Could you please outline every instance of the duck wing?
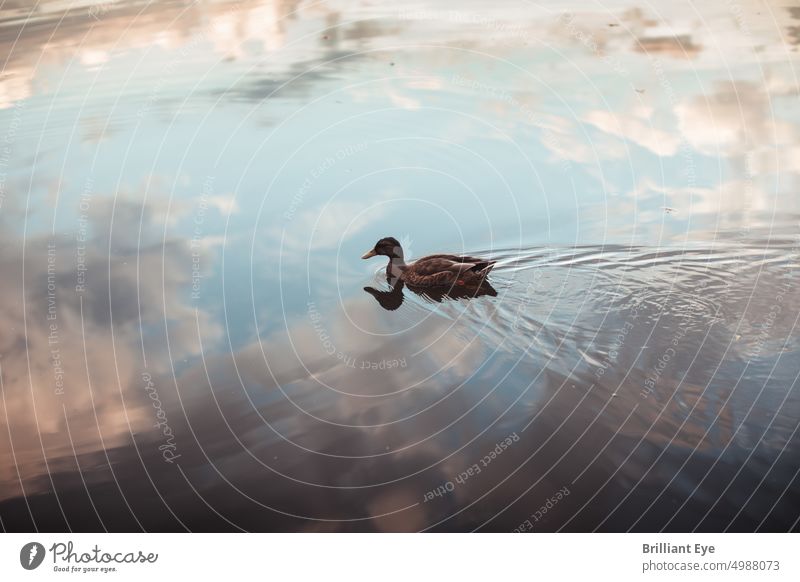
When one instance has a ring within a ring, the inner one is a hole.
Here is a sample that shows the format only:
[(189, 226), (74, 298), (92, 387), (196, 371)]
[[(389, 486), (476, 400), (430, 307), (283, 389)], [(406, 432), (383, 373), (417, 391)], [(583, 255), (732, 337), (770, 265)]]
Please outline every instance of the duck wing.
[(415, 262), (421, 262), (433, 259), (447, 259), (453, 262), (464, 263), (479, 263), (492, 262), (481, 258), (463, 255), (443, 254), (435, 254), (422, 257)]
[(422, 258), (408, 266), (403, 273), (403, 279), (412, 285), (423, 286), (448, 286), (461, 282), (474, 281), (485, 277), (495, 262), (472, 257), (452, 255), (431, 255)]

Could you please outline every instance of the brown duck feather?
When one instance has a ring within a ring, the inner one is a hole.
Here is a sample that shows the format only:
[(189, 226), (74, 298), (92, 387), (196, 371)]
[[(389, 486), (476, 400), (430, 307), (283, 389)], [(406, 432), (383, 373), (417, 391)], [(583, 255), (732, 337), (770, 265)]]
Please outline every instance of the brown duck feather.
[(494, 266), (494, 262), (474, 257), (441, 254), (423, 257), (402, 269), (400, 277), (409, 284), (420, 287), (438, 287), (458, 285), (477, 285), (483, 281)]

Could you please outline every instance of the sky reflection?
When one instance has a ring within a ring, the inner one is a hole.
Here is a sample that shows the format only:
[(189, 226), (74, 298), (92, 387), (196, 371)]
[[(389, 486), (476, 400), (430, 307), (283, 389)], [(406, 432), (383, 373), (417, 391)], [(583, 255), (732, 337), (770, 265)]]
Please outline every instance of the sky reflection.
[[(788, 529), (797, 525), (798, 335), (796, 331), (800, 162), (799, 10), (774, 1), (649, 4), (503, 1), (490, 11), (480, 2), (394, 4), (252, 0), (186, 2), (39, 2), (35, 9), (7, 3), (0, 7), (0, 43), (6, 56), (0, 78), (0, 263), (6, 275), (0, 283), (0, 370), (3, 398), (0, 447), (0, 511), (6, 528), (149, 529), (513, 529), (543, 499), (566, 485), (573, 491), (545, 529)], [(359, 255), (382, 236), (396, 236), (410, 258), (444, 250), (498, 257), (493, 295), (435, 303), (410, 293), (389, 312), (362, 289), (389, 292), (385, 282)], [(483, 474), (434, 504), (424, 494), (452, 479), (512, 434), (520, 438)]]

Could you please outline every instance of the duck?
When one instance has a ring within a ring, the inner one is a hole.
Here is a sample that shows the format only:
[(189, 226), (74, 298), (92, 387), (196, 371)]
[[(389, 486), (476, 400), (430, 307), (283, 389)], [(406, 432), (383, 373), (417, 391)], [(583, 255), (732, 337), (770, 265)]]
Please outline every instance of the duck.
[(363, 255), (362, 260), (381, 255), (390, 258), (386, 269), (387, 279), (397, 278), (411, 288), (426, 289), (464, 287), (481, 287), (497, 261), (462, 255), (438, 254), (424, 256), (409, 264), (405, 263), (403, 250), (398, 240), (392, 237), (384, 237), (377, 242), (374, 247)]

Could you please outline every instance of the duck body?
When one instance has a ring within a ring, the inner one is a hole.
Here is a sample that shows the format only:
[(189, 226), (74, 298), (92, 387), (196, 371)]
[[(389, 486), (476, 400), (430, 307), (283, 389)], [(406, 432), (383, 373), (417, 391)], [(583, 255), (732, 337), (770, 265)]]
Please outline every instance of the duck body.
[(425, 256), (407, 266), (401, 273), (400, 278), (410, 286), (417, 287), (441, 287), (464, 286), (475, 286), (484, 281), (493, 267), (495, 262), (474, 257), (443, 254)]
[(388, 256), (387, 279), (397, 278), (404, 282), (411, 288), (449, 288), (457, 286), (476, 287), (482, 284), (494, 266), (494, 261), (468, 256), (448, 254), (436, 254), (423, 257), (409, 264), (405, 263), (401, 244), (391, 236), (378, 241), (373, 249), (364, 254), (361, 258), (366, 259), (379, 255)]

